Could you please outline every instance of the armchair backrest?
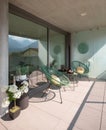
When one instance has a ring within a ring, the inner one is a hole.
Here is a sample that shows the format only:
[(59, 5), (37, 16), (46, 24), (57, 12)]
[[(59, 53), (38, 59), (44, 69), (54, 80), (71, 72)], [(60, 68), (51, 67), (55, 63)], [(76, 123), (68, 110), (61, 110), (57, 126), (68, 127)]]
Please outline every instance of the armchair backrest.
[(79, 74), (83, 73), (81, 74), (89, 73), (89, 67), (85, 64), (79, 61), (72, 61), (71, 66), (72, 70), (76, 72), (78, 71), (78, 68), (81, 73)]
[(70, 80), (67, 78), (69, 77), (67, 77), (61, 72), (60, 72), (57, 70), (56, 69), (45, 66), (41, 66), (40, 69), (45, 75), (48, 80), (53, 84), (57, 86), (62, 86), (63, 85), (64, 86), (68, 84), (69, 84)]

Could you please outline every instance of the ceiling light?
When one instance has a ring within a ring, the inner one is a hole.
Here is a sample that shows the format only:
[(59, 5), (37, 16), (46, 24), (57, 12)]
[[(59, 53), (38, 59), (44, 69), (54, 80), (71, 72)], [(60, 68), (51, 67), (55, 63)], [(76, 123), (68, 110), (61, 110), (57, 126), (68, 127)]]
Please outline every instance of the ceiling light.
[(82, 17), (88, 15), (86, 14), (88, 13), (84, 12), (80, 14)]

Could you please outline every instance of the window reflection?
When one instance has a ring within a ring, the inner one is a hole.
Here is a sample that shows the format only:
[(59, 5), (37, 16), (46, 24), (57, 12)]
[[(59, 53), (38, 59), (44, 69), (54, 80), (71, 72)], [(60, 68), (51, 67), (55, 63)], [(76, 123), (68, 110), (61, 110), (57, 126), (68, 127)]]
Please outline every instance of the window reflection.
[(50, 31), (50, 56), (49, 54), (50, 65), (54, 66), (55, 68), (60, 69), (61, 67), (61, 65), (65, 65), (65, 36), (64, 35), (51, 30)]
[(9, 68), (11, 69), (9, 69), (11, 73), (15, 74), (16, 72), (16, 68), (19, 66), (27, 66), (29, 67), (29, 71), (26, 73), (30, 73), (36, 68), (38, 61), (38, 40), (27, 38), (21, 37), (10, 35), (9, 36)]

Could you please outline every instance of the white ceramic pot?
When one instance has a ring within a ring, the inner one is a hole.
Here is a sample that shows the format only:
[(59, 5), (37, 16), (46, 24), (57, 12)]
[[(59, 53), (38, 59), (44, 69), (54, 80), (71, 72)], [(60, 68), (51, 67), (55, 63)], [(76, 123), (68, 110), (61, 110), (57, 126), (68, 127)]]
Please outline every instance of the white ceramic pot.
[(24, 80), (28, 78), (27, 77), (26, 75), (20, 75), (19, 78), (20, 80)]

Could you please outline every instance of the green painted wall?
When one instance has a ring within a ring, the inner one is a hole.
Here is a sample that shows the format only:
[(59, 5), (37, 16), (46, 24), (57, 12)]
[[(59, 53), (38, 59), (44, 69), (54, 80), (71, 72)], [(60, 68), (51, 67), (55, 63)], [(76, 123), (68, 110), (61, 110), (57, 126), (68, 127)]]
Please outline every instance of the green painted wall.
[[(71, 59), (73, 60), (77, 60), (81, 61), (85, 63), (90, 63), (90, 69), (89, 76), (93, 78), (99, 78), (97, 77), (104, 79), (106, 79), (106, 55), (105, 57), (106, 53), (106, 28), (102, 29), (98, 29), (86, 31), (79, 32), (77, 33), (73, 33), (72, 36), (72, 46), (71, 50), (72, 48), (71, 55), (72, 56)], [(80, 43), (86, 43), (88, 46), (88, 51), (85, 53), (80, 53), (78, 49), (78, 47)]]

